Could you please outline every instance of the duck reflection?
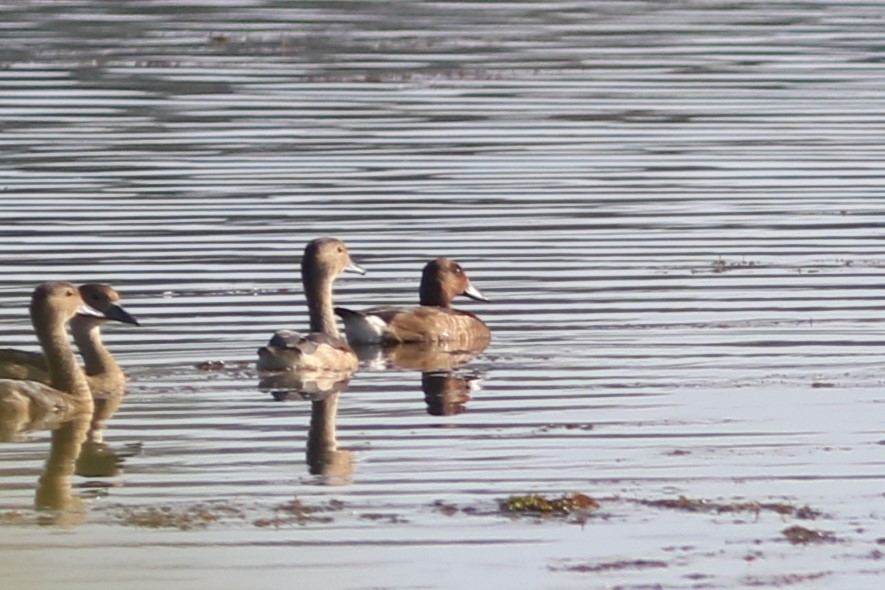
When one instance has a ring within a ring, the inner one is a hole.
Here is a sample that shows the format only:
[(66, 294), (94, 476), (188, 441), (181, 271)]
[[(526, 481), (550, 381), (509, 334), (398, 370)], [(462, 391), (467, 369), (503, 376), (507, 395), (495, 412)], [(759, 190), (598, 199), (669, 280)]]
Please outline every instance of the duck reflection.
[(80, 524), (85, 518), (84, 500), (73, 493), (72, 475), (92, 478), (116, 476), (120, 474), (123, 456), (104, 443), (103, 436), (107, 423), (120, 406), (124, 397), (121, 393), (95, 399), (92, 412), (80, 412), (65, 417), (64, 421), (59, 420), (22, 423), (20, 416), (12, 416), (0, 421), (0, 432), (4, 433), (4, 440), (20, 440), (25, 432), (46, 429), (50, 430), (50, 445), (49, 452), (35, 490), (35, 509), (41, 512), (41, 522), (49, 524)]
[(338, 449), (336, 425), (339, 396), (348, 386), (351, 372), (344, 373), (323, 371), (282, 371), (262, 373), (258, 389), (271, 393), (275, 400), (309, 400), (311, 404), (311, 413), (307, 439), (306, 458), (310, 474), (320, 476), (323, 484), (330, 485), (345, 485), (351, 483), (354, 470), (353, 451)]
[(421, 387), (423, 392), (428, 414), (436, 416), (448, 416), (463, 413), (472, 393), (479, 390), (481, 382), (477, 374), (466, 373), (462, 370), (470, 361), (485, 350), (490, 342), (486, 339), (472, 342), (410, 343), (389, 346), (369, 345), (357, 346), (356, 350), (361, 362), (372, 368), (383, 369), (415, 370), (421, 372)]
[(288, 400), (317, 400), (339, 393), (347, 388), (352, 372), (345, 372), (318, 370), (303, 370), (301, 371), (263, 371), (259, 373), (260, 379), (258, 385), (259, 390), (269, 392), (277, 401)]
[(428, 414), (436, 416), (449, 416), (463, 413), (466, 409), (466, 404), (471, 398), (472, 391), (479, 390), (479, 376), (471, 375), (462, 376), (455, 373), (442, 372), (438, 373), (424, 372), (421, 382)]
[(104, 442), (103, 436), (107, 423), (119, 408), (125, 396), (120, 394), (103, 396), (94, 398), (94, 409), (76, 466), (76, 474), (85, 477), (111, 477), (120, 475), (124, 456)]
[(91, 417), (87, 414), (69, 420), (52, 430), (50, 450), (43, 472), (39, 478), (35, 496), (35, 508), (39, 511), (53, 511), (49, 519), (54, 524), (77, 524), (82, 522), (85, 516), (82, 499), (72, 493), (71, 477), (75, 472), (82, 445), (91, 426)]
[(321, 476), (326, 485), (345, 485), (351, 483), (354, 470), (353, 451), (339, 449), (337, 445), (336, 424), (338, 407), (339, 393), (337, 392), (323, 398), (311, 401), (311, 414), (307, 445), (306, 456), (309, 472), (313, 475)]

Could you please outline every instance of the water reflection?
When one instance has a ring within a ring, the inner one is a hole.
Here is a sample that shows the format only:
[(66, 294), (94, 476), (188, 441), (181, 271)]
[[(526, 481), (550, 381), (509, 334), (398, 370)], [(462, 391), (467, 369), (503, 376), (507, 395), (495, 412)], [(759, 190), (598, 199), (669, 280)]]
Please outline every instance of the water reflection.
[(471, 392), (479, 389), (480, 379), (475, 375), (468, 375), (464, 376), (453, 372), (424, 372), (421, 379), (421, 383), (428, 414), (436, 416), (449, 416), (463, 413), (466, 409), (466, 404), (471, 398)]
[(352, 373), (348, 371), (317, 371), (304, 370), (300, 371), (259, 371), (259, 377), (258, 390), (270, 393), (277, 401), (290, 400), (319, 400), (345, 390), (349, 383)]
[[(258, 389), (271, 394), (275, 400), (310, 400), (311, 413), (307, 439), (306, 460), (311, 475), (319, 476), (324, 485), (346, 485), (352, 483), (354, 471), (353, 451), (338, 448), (337, 433), (337, 415), (340, 396), (348, 387), (352, 376), (350, 372), (290, 370), (284, 371), (259, 371)], [(420, 384), (429, 415), (448, 416), (463, 413), (473, 391), (478, 389), (479, 379), (477, 375), (461, 372), (463, 368), (489, 345), (489, 339), (478, 339), (471, 343), (472, 348), (462, 343), (410, 343), (391, 346), (363, 345), (354, 347), (363, 367), (375, 370), (397, 370), (418, 371), (421, 375)]]
[(43, 472), (39, 479), (35, 497), (35, 508), (40, 511), (50, 511), (45, 516), (45, 520), (53, 524), (79, 524), (86, 518), (82, 499), (72, 493), (71, 477), (74, 473), (83, 443), (91, 426), (90, 416), (86, 414), (62, 424), (52, 431), (50, 450)]
[(353, 452), (348, 450), (338, 449), (337, 440), (336, 424), (339, 396), (338, 391), (319, 399), (311, 400), (311, 414), (306, 453), (306, 458), (310, 474), (322, 477), (322, 481), (327, 485), (345, 485), (351, 483), (354, 469)]
[(359, 357), (364, 366), (378, 370), (392, 369), (420, 371), (421, 375), (421, 388), (423, 392), (428, 414), (439, 416), (448, 416), (464, 412), (466, 403), (471, 399), (471, 393), (480, 390), (480, 380), (478, 375), (467, 373), (461, 371), (467, 364), (486, 349), (489, 343), (489, 339), (475, 339), (471, 342), (411, 343), (389, 346), (365, 345), (356, 348)]
[(104, 442), (104, 431), (108, 421), (120, 407), (124, 398), (124, 395), (113, 395), (94, 399), (94, 409), (76, 466), (76, 474), (85, 477), (110, 477), (119, 475), (123, 459), (121, 454)]
[(72, 476), (76, 474), (82, 477), (112, 477), (120, 474), (123, 456), (104, 442), (104, 432), (108, 422), (122, 404), (124, 396), (120, 394), (105, 396), (95, 399), (92, 412), (81, 412), (73, 414), (55, 414), (51, 420), (23, 421), (21, 415), (13, 414), (0, 418), (0, 430), (4, 441), (20, 439), (25, 431), (51, 430), (49, 453), (35, 491), (35, 509), (42, 512), (41, 522), (49, 524), (79, 524), (85, 520), (85, 509), (82, 498), (73, 494)]
[(66, 420), (70, 419), (70, 416), (58, 411), (52, 412), (42, 412), (34, 414), (11, 407), (0, 407), (0, 442), (12, 442), (24, 439), (26, 433), (32, 431), (51, 430), (57, 428)]
[(339, 394), (347, 389), (352, 372), (312, 371), (263, 371), (258, 386), (260, 390), (269, 392), (276, 401), (293, 400), (311, 400), (311, 415), (307, 438), (306, 459), (311, 474), (322, 476), (322, 482), (328, 485), (344, 485), (352, 482), (353, 466), (353, 452), (337, 448), (336, 424)]

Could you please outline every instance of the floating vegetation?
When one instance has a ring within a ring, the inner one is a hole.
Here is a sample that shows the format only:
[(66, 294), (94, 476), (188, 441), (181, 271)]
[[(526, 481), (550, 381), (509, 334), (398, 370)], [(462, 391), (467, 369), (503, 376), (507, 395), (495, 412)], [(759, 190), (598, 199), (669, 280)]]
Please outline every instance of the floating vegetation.
[(757, 268), (762, 266), (759, 262), (743, 260), (739, 261), (729, 261), (719, 258), (712, 263), (712, 271), (715, 273), (723, 273), (727, 271), (742, 268)]
[(397, 514), (379, 513), (366, 513), (359, 516), (360, 520), (379, 522), (383, 522), (387, 524), (398, 524), (409, 523), (409, 520)]
[(784, 529), (782, 532), (789, 542), (795, 544), (828, 543), (836, 542), (837, 538), (830, 532), (814, 530), (797, 525)]
[(461, 507), (455, 504), (438, 500), (433, 502), (432, 506), (435, 511), (447, 516), (453, 516), (457, 514), (463, 514), (479, 516), (499, 516), (503, 514), (510, 516), (545, 517), (571, 517), (574, 522), (582, 523), (586, 521), (586, 514), (599, 508), (599, 503), (589, 496), (578, 493), (572, 493), (557, 497), (549, 497), (538, 494), (513, 495), (506, 498), (497, 500), (498, 506), (497, 510), (482, 510), (475, 507)]
[(637, 500), (631, 500), (642, 505), (657, 508), (673, 509), (690, 512), (704, 512), (727, 513), (748, 512), (759, 513), (764, 511), (804, 519), (815, 519), (822, 514), (808, 506), (800, 507), (791, 504), (774, 502), (738, 501), (725, 503), (699, 499), (692, 499), (681, 496), (675, 499)]
[(334, 519), (330, 516), (317, 514), (332, 511), (341, 511), (344, 507), (344, 502), (333, 500), (323, 506), (314, 507), (306, 505), (295, 496), (292, 500), (277, 506), (273, 517), (256, 519), (253, 524), (259, 528), (279, 527), (295, 525), (302, 526), (311, 523), (332, 523)]
[(786, 574), (767, 577), (749, 576), (743, 580), (746, 585), (753, 587), (776, 588), (787, 586), (791, 586), (817, 580), (832, 575), (831, 572), (814, 572), (806, 574)]
[(477, 514), (477, 509), (469, 507), (461, 508), (454, 504), (445, 502), (441, 500), (435, 500), (432, 505), (435, 511), (439, 512), (447, 516), (452, 516), (459, 513), (472, 514)]
[(505, 513), (532, 516), (564, 516), (579, 512), (585, 513), (599, 508), (599, 503), (591, 497), (578, 493), (571, 493), (558, 498), (549, 498), (539, 494), (517, 495), (510, 496), (498, 502), (500, 510)]
[(0, 526), (7, 525), (19, 525), (25, 522), (25, 515), (20, 511), (15, 510), (6, 511), (0, 512)]
[(216, 360), (212, 361), (204, 361), (196, 364), (195, 367), (196, 369), (204, 371), (220, 371), (226, 368), (225, 362), (220, 360)]
[(586, 573), (596, 573), (625, 570), (630, 569), (640, 569), (663, 568), (668, 566), (667, 562), (656, 560), (634, 559), (636, 560), (625, 560), (595, 564), (569, 564), (561, 566), (549, 566), (550, 571), (560, 571)]
[(223, 502), (208, 502), (183, 507), (163, 506), (133, 507), (117, 507), (115, 514), (121, 524), (128, 526), (159, 529), (174, 529), (185, 530), (202, 529), (225, 518), (243, 518), (242, 510), (230, 504)]
[(222, 360), (208, 360), (195, 364), (194, 366), (197, 370), (206, 371), (237, 371), (252, 368), (252, 363), (243, 361), (226, 362)]

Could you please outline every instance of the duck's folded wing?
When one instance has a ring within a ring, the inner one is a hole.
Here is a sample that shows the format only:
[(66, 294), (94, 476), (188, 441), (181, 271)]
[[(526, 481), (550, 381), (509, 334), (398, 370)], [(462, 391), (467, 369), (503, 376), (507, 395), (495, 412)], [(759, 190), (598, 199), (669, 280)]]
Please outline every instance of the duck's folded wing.
[(314, 333), (303, 335), (297, 332), (288, 330), (281, 330), (274, 334), (267, 346), (258, 349), (258, 368), (262, 370), (289, 370), (306, 368), (310, 369), (326, 367), (335, 368), (333, 355), (344, 353), (355, 356), (347, 343), (338, 338), (321, 333)]
[(15, 349), (0, 349), (0, 378), (5, 379), (26, 380), (39, 381), (43, 383), (48, 383), (50, 379), (48, 369), (44, 355), (39, 352), (24, 351)]

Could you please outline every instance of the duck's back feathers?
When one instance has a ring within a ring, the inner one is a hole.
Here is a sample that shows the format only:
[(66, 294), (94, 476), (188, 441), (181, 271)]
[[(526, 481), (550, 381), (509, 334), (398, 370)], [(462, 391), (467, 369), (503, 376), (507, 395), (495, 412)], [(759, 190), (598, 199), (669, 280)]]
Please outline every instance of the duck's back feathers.
[(0, 379), (33, 380), (48, 383), (50, 378), (45, 356), (40, 352), (25, 351), (14, 349), (0, 349)]
[(340, 338), (317, 332), (305, 335), (289, 330), (280, 330), (274, 334), (266, 346), (258, 349), (258, 369), (274, 371), (285, 370), (331, 370), (352, 371), (358, 367), (358, 359), (352, 349)]

